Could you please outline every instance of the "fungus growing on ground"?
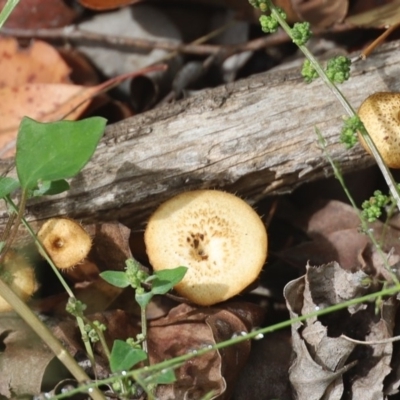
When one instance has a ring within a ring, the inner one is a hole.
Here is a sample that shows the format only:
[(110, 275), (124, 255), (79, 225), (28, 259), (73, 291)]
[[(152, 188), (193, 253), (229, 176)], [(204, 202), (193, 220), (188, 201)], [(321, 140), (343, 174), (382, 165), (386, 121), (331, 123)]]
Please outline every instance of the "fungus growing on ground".
[(151, 264), (155, 270), (174, 268), (178, 266), (189, 267), (185, 277), (175, 288), (179, 294), (200, 305), (211, 305), (228, 299), (242, 291), (257, 278), (265, 262), (267, 253), (267, 235), (265, 227), (257, 213), (243, 200), (229, 193), (213, 190), (198, 190), (180, 194), (162, 204), (150, 218), (145, 233), (146, 250)]
[[(34, 293), (37, 289), (37, 282), (35, 276), (34, 268), (30, 264), (28, 260), (22, 255), (12, 250), (9, 250), (6, 255), (0, 273), (2, 280), (6, 282), (9, 286), (23, 301), (27, 301)], [(4, 312), (11, 311), (12, 309), (11, 305), (4, 299), (0, 296), (0, 312)]]
[[(400, 168), (400, 93), (377, 92), (368, 97), (361, 105), (358, 112), (360, 118), (371, 137), (387, 166), (391, 168)], [(360, 133), (359, 136), (360, 142), (367, 152), (371, 153)]]
[(80, 224), (75, 221), (68, 218), (51, 218), (43, 224), (37, 235), (39, 239), (57, 268), (62, 269), (67, 269), (72, 267), (84, 260), (87, 256), (90, 250), (92, 241), (88, 233), (84, 230)]

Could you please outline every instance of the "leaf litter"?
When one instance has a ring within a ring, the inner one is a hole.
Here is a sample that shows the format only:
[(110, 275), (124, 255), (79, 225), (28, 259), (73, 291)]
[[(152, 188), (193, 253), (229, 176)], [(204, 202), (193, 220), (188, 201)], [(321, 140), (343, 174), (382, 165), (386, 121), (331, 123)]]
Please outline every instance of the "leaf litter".
[[(222, 399), (291, 399), (382, 399), (397, 393), (400, 385), (399, 346), (390, 341), (381, 342), (398, 334), (397, 298), (389, 297), (377, 302), (354, 306), (328, 316), (310, 319), (292, 326), (291, 338), (283, 333), (273, 334), (258, 342), (247, 342), (194, 359), (177, 369), (177, 381), (173, 384), (159, 386), (159, 399), (178, 398), (200, 398), (211, 391)], [(295, 266), (302, 276), (288, 283), (283, 291), (290, 315), (294, 317), (378, 290), (384, 280), (390, 283), (392, 279), (379, 254), (364, 234), (360, 232), (358, 215), (348, 205), (335, 201), (325, 201), (299, 213), (293, 223), (309, 237), (308, 241), (280, 251), (279, 258)], [(72, 110), (71, 118), (78, 118), (87, 106), (82, 103), (104, 88), (101, 84), (88, 89), (84, 84), (72, 86), (69, 78), (70, 68), (50, 45), (35, 40), (28, 48), (20, 48), (14, 40), (5, 41), (0, 68), (8, 82), (0, 81), (4, 107), (21, 98), (18, 108), (38, 119), (59, 119)], [(264, 325), (264, 309), (240, 300), (205, 309), (178, 302), (172, 296), (154, 298), (148, 309), (150, 354), (152, 363), (209, 346)], [(105, 224), (92, 227), (94, 246), (88, 260), (67, 273), (78, 298), (88, 303), (89, 318), (105, 322), (108, 328), (107, 340), (110, 345), (116, 339), (124, 339), (140, 332), (138, 309), (131, 290), (112, 287), (98, 277), (99, 273), (113, 266), (115, 270), (123, 270), (125, 259), (132, 255), (128, 243), (130, 230), (118, 224)], [(26, 357), (26, 343), (37, 343), (27, 328), (4, 317), (0, 321), (1, 371), (0, 394), (10, 397), (14, 394), (10, 389), (34, 393), (42, 390), (46, 367), (54, 358), (45, 346), (30, 355), (36, 374), (29, 379), (18, 373)], [(65, 316), (66, 294), (58, 293), (41, 299), (34, 299), (31, 304), (75, 356), (87, 366), (80, 336), (74, 322)], [(393, 273), (397, 273), (400, 250), (398, 242), (399, 228), (378, 222), (371, 225)], [(343, 19), (348, 11), (348, 1), (341, 1), (334, 5), (325, 5), (317, 1), (312, 4), (318, 12), (310, 11), (317, 27)], [(81, 3), (98, 9), (118, 7), (132, 1), (86, 0)], [(106, 377), (109, 373), (105, 354), (100, 347), (95, 346), (98, 377)], [(286, 1), (282, 5), (293, 10), (295, 19), (302, 19), (310, 10), (304, 2)], [(16, 127), (20, 116), (15, 110), (3, 108), (4, 115), (9, 114), (9, 127)], [(65, 12), (59, 26), (67, 25), (78, 15), (73, 12)], [(379, 24), (370, 13), (362, 23)], [(347, 340), (344, 336), (373, 343), (364, 345)], [(254, 18), (245, 7), (228, 3)], [(22, 389), (17, 381), (21, 377), (26, 380)], [(65, 377), (61, 372), (57, 377), (62, 385)], [(19, 22), (27, 18), (20, 14)], [(384, 10), (394, 10), (394, 5)]]

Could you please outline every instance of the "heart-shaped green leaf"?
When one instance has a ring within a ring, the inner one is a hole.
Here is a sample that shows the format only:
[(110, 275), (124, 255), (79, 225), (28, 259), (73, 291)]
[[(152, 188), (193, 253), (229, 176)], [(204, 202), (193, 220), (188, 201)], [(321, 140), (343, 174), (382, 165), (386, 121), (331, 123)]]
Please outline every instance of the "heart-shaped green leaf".
[(16, 162), (17, 172), (21, 186), (25, 189), (34, 189), (39, 181), (54, 181), (71, 178), (79, 173), (92, 156), (104, 131), (106, 120), (100, 117), (94, 117), (79, 121), (60, 121), (48, 123), (43, 123), (24, 117), (20, 125), (17, 139)]

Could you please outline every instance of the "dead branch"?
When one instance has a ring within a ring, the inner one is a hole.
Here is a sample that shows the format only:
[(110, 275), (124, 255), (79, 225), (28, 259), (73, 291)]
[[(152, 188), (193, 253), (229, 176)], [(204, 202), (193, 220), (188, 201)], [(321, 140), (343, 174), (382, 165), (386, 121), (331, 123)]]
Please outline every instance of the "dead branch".
[[(317, 143), (315, 127), (319, 128), (328, 142), (328, 150), (344, 173), (371, 165), (374, 161), (358, 146), (348, 152), (338, 141), (344, 110), (320, 80), (306, 85), (299, 76), (299, 67), (289, 69), (268, 72), (224, 86), (202, 92), (192, 98), (156, 109), (109, 126), (92, 160), (77, 177), (71, 181), (71, 190), (65, 194), (30, 201), (28, 216), (30, 220), (39, 220), (56, 215), (67, 215), (89, 221), (119, 219), (137, 228), (160, 202), (181, 191), (198, 188), (220, 188), (239, 193), (251, 202), (268, 195), (289, 192), (303, 183), (331, 175), (331, 170)], [(371, 58), (354, 66), (351, 80), (340, 87), (354, 107), (358, 107), (364, 98), (375, 91), (399, 91), (398, 70), (400, 54), (398, 50), (400, 42), (394, 42), (378, 50)], [(8, 215), (3, 204), (0, 210), (0, 224), (3, 228)], [(11, 164), (3, 162), (0, 169), (4, 173)]]

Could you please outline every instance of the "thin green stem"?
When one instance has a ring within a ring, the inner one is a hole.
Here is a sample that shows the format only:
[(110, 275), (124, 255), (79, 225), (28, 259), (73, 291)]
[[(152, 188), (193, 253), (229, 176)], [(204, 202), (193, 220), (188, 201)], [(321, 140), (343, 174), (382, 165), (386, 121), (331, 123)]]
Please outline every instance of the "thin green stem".
[(5, 244), (0, 255), (0, 265), (4, 263), (5, 256), (10, 249), (13, 242), (17, 234), (21, 220), (24, 214), (28, 195), (26, 189), (22, 191), (20, 202), (18, 208), (15, 206), (13, 210), (16, 215), (15, 219), (13, 220), (14, 224), (12, 228), (10, 228), (10, 232)]
[(20, 0), (7, 0), (7, 2), (3, 8), (0, 14), (0, 30), (14, 9), (18, 4)]
[(85, 317), (85, 322), (89, 324), (90, 324), (91, 328), (94, 329), (98, 337), (103, 349), (106, 356), (108, 360), (110, 360), (111, 354), (110, 350), (106, 341), (103, 331), (91, 321), (89, 320)]
[[(64, 288), (70, 298), (76, 298), (73, 292), (58, 269), (57, 268), (48, 254), (46, 250), (36, 235), (32, 228), (25, 218), (21, 215), (19, 219), (17, 215), (15, 223), (20, 222), (24, 225), (28, 232), (35, 242), (40, 249), (42, 254), (51, 267), (53, 271)], [(95, 362), (93, 350), (89, 339), (84, 329), (84, 323), (82, 317), (75, 315), (77, 322), (88, 357), (92, 364), (93, 370), (95, 373)], [(12, 210), (20, 215), (21, 205), (18, 209), (16, 205), (8, 195), (5, 199), (7, 203)], [(10, 303), (15, 310), (15, 305)]]
[(395, 284), (399, 285), (399, 281), (397, 277), (393, 272), (387, 260), (386, 256), (382, 250), (381, 246), (376, 239), (370, 230), (367, 221), (363, 217), (345, 183), (343, 176), (327, 150), (326, 146), (326, 142), (318, 128), (315, 128), (320, 144), (325, 156), (328, 160), (333, 170), (335, 177), (339, 182), (341, 186), (357, 215), (360, 220), (363, 232), (365, 232), (371, 241), (374, 245), (382, 259), (384, 264), (392, 279)]
[[(20, 316), (32, 329), (49, 347), (53, 351), (56, 356), (71, 373), (76, 378), (78, 382), (84, 382), (90, 380), (89, 376), (84, 371), (75, 360), (62, 345), (49, 329), (32, 311), (8, 286), (7, 284), (0, 279), (0, 294), (15, 310)], [(93, 399), (100, 400), (104, 400), (104, 397), (100, 390), (97, 389), (90, 393), (90, 394)]]
[[(47, 253), (46, 250), (38, 238), (30, 225), (22, 215), (21, 220), (22, 224), (24, 225), (30, 235), (33, 239), (35, 243), (41, 251), (44, 257), (51, 267), (53, 271), (57, 277), (67, 293), (71, 297), (75, 297), (74, 294), (69, 286), (58, 269), (54, 264), (51, 258)], [(18, 208), (8, 195), (5, 199), (10, 208), (15, 212), (18, 212)]]
[[(146, 311), (146, 307), (141, 307), (141, 330), (143, 337), (142, 346), (143, 352), (144, 350), (147, 354), (148, 353), (147, 338), (147, 324)], [(148, 364), (148, 359), (147, 357), (146, 363)]]
[[(357, 114), (351, 105), (336, 85), (331, 81), (314, 56), (305, 45), (300, 45), (299, 48), (310, 62), (326, 85), (333, 93), (340, 102), (347, 113), (350, 117), (357, 116)], [(397, 189), (396, 183), (392, 175), (383, 160), (379, 152), (367, 131), (360, 132), (371, 151), (382, 173), (392, 195), (396, 202), (398, 208), (400, 211), (400, 195)], [(292, 37), (292, 32), (291, 28), (278, 12), (271, 0), (265, 0), (271, 12), (288, 35), (290, 37)]]
[(138, 382), (143, 382), (143, 376), (147, 376), (152, 373), (156, 373), (169, 368), (177, 368), (189, 359), (200, 356), (208, 352), (217, 350), (259, 337), (260, 334), (266, 334), (274, 332), (278, 330), (286, 328), (294, 324), (306, 321), (311, 318), (322, 316), (361, 303), (374, 301), (377, 298), (394, 295), (400, 291), (400, 285), (395, 285), (380, 291), (363, 296), (338, 304), (322, 309), (263, 328), (251, 332), (243, 336), (239, 335), (233, 338), (215, 345), (210, 348), (203, 348), (193, 352), (149, 366), (144, 367), (133, 371), (126, 372), (122, 375), (115, 376), (100, 380), (95, 383), (87, 384), (81, 386), (66, 393), (58, 395), (53, 397), (54, 400), (62, 399), (81, 392), (85, 392), (97, 385), (103, 385), (112, 383), (117, 379), (124, 377), (131, 377)]
[(16, 217), (16, 213), (14, 212), (10, 213), (10, 214), (4, 230), (1, 236), (0, 242), (5, 242), (8, 237), (10, 236), (10, 232), (13, 225)]

